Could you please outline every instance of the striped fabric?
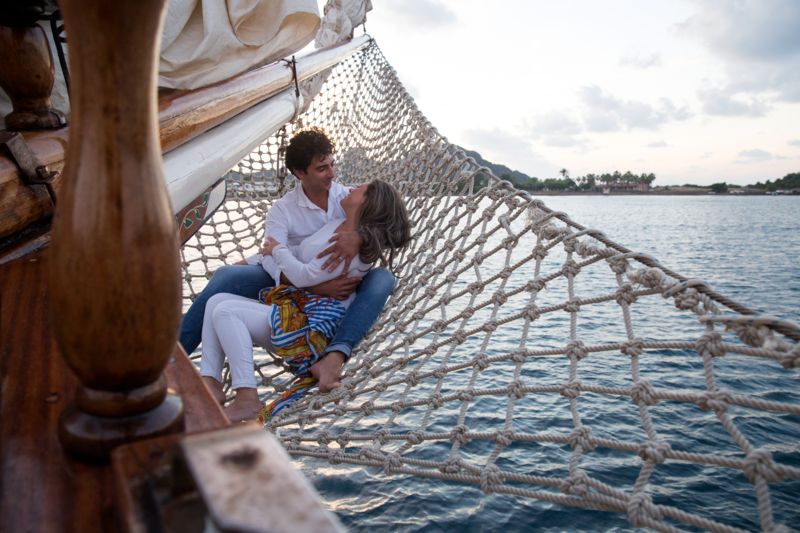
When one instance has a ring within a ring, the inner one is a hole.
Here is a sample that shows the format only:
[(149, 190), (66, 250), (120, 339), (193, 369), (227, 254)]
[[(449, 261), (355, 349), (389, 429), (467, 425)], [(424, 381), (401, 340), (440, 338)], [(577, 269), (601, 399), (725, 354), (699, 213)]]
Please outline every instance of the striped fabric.
[(296, 378), (285, 393), (262, 409), (259, 419), (265, 421), (303, 396), (317, 381), (310, 375), (310, 367), (319, 360), (336, 329), (346, 310), (343, 304), (334, 298), (320, 296), (299, 288), (286, 285), (280, 285), (271, 289), (262, 289), (259, 295), (259, 301), (274, 305), (270, 320), (271, 330), (271, 339), (276, 356), (280, 357)]

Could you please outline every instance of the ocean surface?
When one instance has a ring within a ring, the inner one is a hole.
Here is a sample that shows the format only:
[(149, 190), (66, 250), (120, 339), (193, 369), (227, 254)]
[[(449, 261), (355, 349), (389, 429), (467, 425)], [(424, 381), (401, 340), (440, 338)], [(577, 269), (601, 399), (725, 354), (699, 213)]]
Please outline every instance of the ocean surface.
[[(761, 313), (800, 323), (800, 197), (658, 196), (551, 196), (542, 198), (550, 208), (565, 212), (579, 224), (601, 230), (611, 239), (635, 251), (650, 254), (667, 267), (687, 277), (704, 279), (713, 289)], [(384, 475), (381, 470), (304, 458), (295, 461), (316, 487), (325, 502), (351, 531), (623, 531), (632, 530), (624, 514), (565, 507), (537, 500), (497, 494), (487, 495), (475, 486), (400, 475)], [(714, 518), (730, 526), (747, 530), (760, 530), (753, 486), (737, 470), (674, 462), (660, 466), (653, 479), (653, 501)], [(753, 393), (770, 400), (800, 404), (800, 370), (786, 371), (771, 362), (754, 366), (748, 358), (726, 357), (720, 382), (744, 394)], [(753, 444), (766, 447), (782, 463), (800, 468), (800, 415), (735, 412), (737, 424)], [(727, 436), (721, 426), (696, 425), (696, 419), (684, 419), (679, 412), (653, 411), (658, 425), (671, 442), (691, 442), (691, 452), (715, 453)], [(800, 528), (800, 480), (770, 484), (776, 522)], [(610, 484), (629, 491), (641, 467), (607, 452), (601, 469), (590, 473)], [(683, 355), (664, 353), (665, 365), (655, 365), (650, 379), (660, 379), (667, 385), (702, 387), (702, 373), (690, 365), (682, 368), (667, 360)], [(568, 450), (556, 458), (530, 448), (509, 458), (519, 471), (540, 471), (561, 468)], [(587, 416), (583, 422), (612, 436), (629, 434), (629, 419), (612, 405), (597, 420)], [(550, 423), (544, 408), (514, 415), (521, 427)], [(669, 315), (659, 317), (660, 327), (684, 329), (683, 319)], [(470, 428), (480, 431), (480, 418), (470, 421)], [(628, 365), (619, 372), (631, 373)], [(614, 373), (613, 366), (601, 370)]]

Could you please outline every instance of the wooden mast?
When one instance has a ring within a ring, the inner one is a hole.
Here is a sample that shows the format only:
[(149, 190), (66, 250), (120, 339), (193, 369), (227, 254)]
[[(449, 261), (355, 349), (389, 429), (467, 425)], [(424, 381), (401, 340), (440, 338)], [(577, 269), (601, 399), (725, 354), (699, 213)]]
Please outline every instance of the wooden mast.
[(181, 398), (168, 393), (162, 372), (176, 345), (180, 314), (181, 290), (177, 234), (164, 183), (158, 129), (156, 94), (157, 51), (166, 0), (64, 0), (60, 2), (69, 39), (70, 58), (72, 121), (62, 187), (54, 223), (49, 278), (55, 333), (61, 353), (81, 383), (74, 403), (62, 412), (58, 434), (65, 448), (76, 456), (96, 460), (106, 460), (112, 448), (124, 442), (180, 430), (184, 421)]

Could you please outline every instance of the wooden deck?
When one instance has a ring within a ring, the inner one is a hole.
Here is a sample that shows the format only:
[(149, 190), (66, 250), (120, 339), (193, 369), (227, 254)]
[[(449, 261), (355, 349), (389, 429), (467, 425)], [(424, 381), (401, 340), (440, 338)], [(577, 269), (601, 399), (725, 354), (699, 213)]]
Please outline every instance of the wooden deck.
[[(57, 436), (57, 425), (60, 412), (73, 398), (77, 381), (59, 354), (51, 328), (52, 320), (58, 320), (59, 310), (50, 308), (44, 276), (48, 253), (46, 249), (0, 266), (0, 479), (0, 531), (15, 532), (56, 531), (118, 531), (120, 525), (115, 500), (121, 496), (114, 488), (111, 466), (92, 466), (74, 460), (63, 452)], [(204, 387), (195, 368), (178, 346), (166, 370), (169, 386), (180, 394), (184, 402), (186, 431), (191, 433), (227, 426), (228, 422), (219, 405), (215, 403)]]

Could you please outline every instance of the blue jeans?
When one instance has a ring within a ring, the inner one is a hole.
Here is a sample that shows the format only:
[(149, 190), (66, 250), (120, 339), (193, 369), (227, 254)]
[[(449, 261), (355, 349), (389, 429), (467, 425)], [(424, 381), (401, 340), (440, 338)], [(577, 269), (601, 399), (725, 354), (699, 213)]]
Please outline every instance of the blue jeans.
[[(233, 264), (235, 265), (224, 265), (215, 271), (209, 283), (197, 297), (184, 316), (181, 325), (180, 342), (187, 353), (192, 353), (201, 342), (203, 318), (207, 301), (212, 295), (220, 293), (230, 293), (253, 299), (257, 299), (260, 289), (273, 286), (275, 282), (260, 265)], [(341, 351), (347, 359), (354, 348), (364, 337), (369, 329), (374, 325), (395, 285), (395, 276), (385, 268), (374, 268), (368, 272), (359, 285), (354, 301), (350, 305), (326, 351)]]

